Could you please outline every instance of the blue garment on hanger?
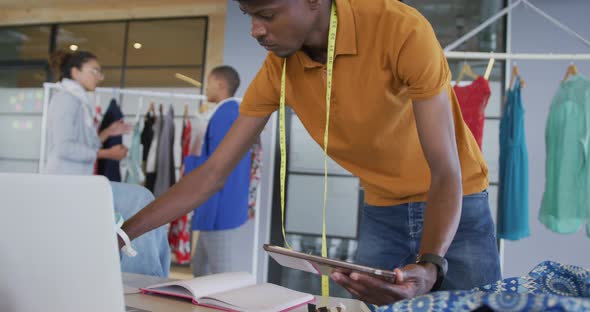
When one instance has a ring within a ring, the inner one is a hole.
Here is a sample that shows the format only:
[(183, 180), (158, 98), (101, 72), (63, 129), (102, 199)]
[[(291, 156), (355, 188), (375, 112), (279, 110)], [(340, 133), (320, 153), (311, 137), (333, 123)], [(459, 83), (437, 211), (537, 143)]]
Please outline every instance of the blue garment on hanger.
[[(106, 176), (110, 181), (121, 182), (120, 161), (109, 159), (99, 159), (97, 166), (97, 174)], [(112, 99), (104, 116), (99, 128), (99, 133), (110, 126), (114, 122), (121, 120), (124, 116), (115, 99)], [(103, 148), (107, 149), (123, 143), (122, 136), (111, 136), (103, 144)]]
[(508, 91), (504, 112), (500, 124), (500, 169), (498, 205), (497, 236), (502, 239), (517, 240), (530, 236), (529, 221), (529, 208), (528, 191), (529, 187), (528, 174), (528, 154), (525, 140), (524, 119), (524, 110), (522, 102), (520, 80), (517, 76), (514, 88)]
[[(244, 224), (248, 219), (248, 206), (251, 163), (251, 155), (249, 151), (241, 160), (226, 180), (223, 188), (212, 196), (202, 205), (196, 209), (193, 218), (193, 230), (213, 231), (234, 229)], [(188, 155), (185, 159), (185, 173), (187, 174), (208, 160), (217, 148), (239, 115), (239, 103), (233, 99), (224, 101), (215, 112), (208, 125), (205, 135), (201, 156)]]

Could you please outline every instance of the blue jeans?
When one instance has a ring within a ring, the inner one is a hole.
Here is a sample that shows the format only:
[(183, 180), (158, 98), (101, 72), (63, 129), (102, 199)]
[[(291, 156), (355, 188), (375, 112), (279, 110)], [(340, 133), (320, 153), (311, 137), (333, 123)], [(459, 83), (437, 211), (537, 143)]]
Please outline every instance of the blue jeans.
[[(167, 227), (163, 226), (146, 233), (132, 241), (132, 246), (139, 254), (135, 257), (129, 257), (121, 252), (121, 268), (122, 272), (134, 273), (148, 275), (163, 277), (168, 277), (170, 268), (170, 250), (167, 237)], [(143, 186), (115, 182), (111, 182), (115, 211), (119, 212), (126, 221), (154, 200), (153, 194)]]
[[(456, 234), (445, 257), (448, 262), (448, 272), (442, 286), (441, 290), (466, 290), (492, 283), (501, 279), (499, 260), (493, 222), (490, 212), (487, 192), (464, 196), (460, 223)], [(423, 226), (425, 203), (421, 202), (387, 207), (364, 206), (360, 225), (359, 244), (357, 255), (357, 263), (388, 270), (414, 263), (420, 247)]]

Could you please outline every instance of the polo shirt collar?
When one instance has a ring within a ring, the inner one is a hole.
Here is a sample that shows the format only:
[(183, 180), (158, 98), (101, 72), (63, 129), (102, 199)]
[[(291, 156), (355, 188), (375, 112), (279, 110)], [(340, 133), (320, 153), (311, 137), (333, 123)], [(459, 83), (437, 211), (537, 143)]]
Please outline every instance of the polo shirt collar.
[[(357, 55), (357, 45), (355, 21), (352, 9), (350, 4), (350, 0), (335, 0), (337, 9), (338, 19), (338, 28), (336, 38), (336, 50), (335, 52), (336, 56), (341, 55)], [(310, 68), (321, 67), (322, 65), (314, 61), (302, 51), (298, 51), (297, 54), (301, 62), (305, 68)]]

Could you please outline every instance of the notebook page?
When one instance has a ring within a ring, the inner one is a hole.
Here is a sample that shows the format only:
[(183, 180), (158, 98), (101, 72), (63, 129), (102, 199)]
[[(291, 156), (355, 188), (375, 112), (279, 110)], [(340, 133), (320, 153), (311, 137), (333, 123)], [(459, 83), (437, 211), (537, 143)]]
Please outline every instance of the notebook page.
[[(181, 286), (187, 289), (198, 300), (199, 297), (208, 296), (213, 294), (230, 290), (242, 288), (256, 283), (255, 279), (251, 274), (244, 272), (234, 272), (230, 273), (226, 273), (210, 275), (187, 280), (177, 281), (154, 285), (146, 288), (147, 289), (162, 290), (162, 289), (171, 290), (170, 286)], [(176, 293), (180, 290), (176, 289), (173, 293)]]
[(241, 311), (273, 312), (286, 310), (304, 303), (310, 302), (316, 299), (312, 295), (306, 294), (273, 284), (266, 283), (261, 285), (255, 285), (240, 289), (233, 290), (205, 297), (201, 297), (199, 303), (229, 308)]

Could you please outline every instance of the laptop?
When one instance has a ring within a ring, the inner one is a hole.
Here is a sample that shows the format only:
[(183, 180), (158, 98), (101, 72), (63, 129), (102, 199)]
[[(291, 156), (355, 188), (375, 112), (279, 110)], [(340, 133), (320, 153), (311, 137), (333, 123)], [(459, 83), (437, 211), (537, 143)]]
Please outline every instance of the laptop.
[(117, 243), (114, 231), (114, 212), (111, 186), (104, 177), (92, 176), (59, 176), (28, 174), (0, 174), (0, 311), (22, 312), (26, 311), (95, 312), (125, 312), (124, 298)]

